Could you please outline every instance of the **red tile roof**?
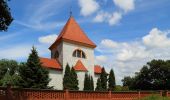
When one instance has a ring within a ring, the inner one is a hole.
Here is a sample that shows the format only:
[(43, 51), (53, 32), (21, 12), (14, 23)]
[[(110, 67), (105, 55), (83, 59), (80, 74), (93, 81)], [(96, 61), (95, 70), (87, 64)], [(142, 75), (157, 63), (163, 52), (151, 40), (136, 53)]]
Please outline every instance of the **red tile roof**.
[(77, 44), (88, 46), (93, 48), (97, 47), (96, 46), (87, 36), (80, 27), (73, 17), (71, 16), (68, 20), (64, 27), (60, 33), (60, 34), (56, 40), (49, 48), (50, 50), (55, 47), (55, 45), (62, 41), (62, 40), (74, 43), (79, 43)]
[(102, 70), (102, 67), (98, 65), (95, 65), (94, 68), (94, 73), (97, 74), (101, 74)]
[(43, 67), (55, 69), (62, 70), (62, 68), (60, 64), (56, 59), (44, 58), (40, 58), (40, 62), (41, 62)]
[(87, 69), (86, 68), (80, 60), (78, 60), (76, 64), (73, 68), (75, 69), (73, 70), (80, 71), (87, 71)]

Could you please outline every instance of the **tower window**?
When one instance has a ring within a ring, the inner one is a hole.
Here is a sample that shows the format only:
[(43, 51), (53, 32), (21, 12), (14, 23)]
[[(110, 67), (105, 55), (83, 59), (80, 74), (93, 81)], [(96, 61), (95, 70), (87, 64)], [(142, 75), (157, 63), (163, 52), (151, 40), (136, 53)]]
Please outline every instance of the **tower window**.
[(86, 56), (84, 52), (82, 50), (76, 49), (73, 53), (73, 57), (84, 58), (86, 58)]
[(56, 51), (54, 57), (54, 58), (58, 58), (59, 57), (59, 53), (60, 52)]

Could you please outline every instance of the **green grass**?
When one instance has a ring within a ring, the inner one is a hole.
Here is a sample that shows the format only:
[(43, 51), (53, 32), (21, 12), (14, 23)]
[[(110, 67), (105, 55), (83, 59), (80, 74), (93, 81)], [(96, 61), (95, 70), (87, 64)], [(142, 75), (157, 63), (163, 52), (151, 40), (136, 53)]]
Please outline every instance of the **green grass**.
[(151, 95), (153, 96), (146, 97), (140, 100), (170, 100), (170, 98), (166, 97), (156, 96), (158, 95)]

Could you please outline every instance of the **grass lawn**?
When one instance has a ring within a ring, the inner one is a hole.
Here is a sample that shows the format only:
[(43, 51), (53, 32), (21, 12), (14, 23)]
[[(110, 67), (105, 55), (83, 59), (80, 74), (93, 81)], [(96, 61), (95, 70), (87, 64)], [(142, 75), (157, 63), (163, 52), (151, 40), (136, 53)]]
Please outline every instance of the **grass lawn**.
[(146, 97), (140, 100), (170, 100), (170, 98), (166, 97), (157, 96), (155, 95), (151, 95), (153, 96)]

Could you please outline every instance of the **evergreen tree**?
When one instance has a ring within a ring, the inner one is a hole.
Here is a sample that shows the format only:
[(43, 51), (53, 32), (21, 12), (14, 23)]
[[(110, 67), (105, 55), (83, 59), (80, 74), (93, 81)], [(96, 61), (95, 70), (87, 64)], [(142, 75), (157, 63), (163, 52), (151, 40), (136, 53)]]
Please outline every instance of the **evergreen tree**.
[(102, 90), (105, 91), (107, 90), (107, 74), (103, 66), (102, 71), (100, 77)]
[(63, 89), (65, 90), (66, 89), (70, 89), (71, 85), (71, 76), (70, 78), (71, 74), (70, 67), (67, 63), (65, 70), (65, 72), (63, 80)]
[(84, 87), (83, 90), (90, 90), (87, 88), (89, 88), (88, 75), (89, 74), (85, 73), (84, 83)]
[(111, 69), (110, 72), (108, 82), (108, 90), (109, 90), (113, 91), (115, 87), (115, 77), (113, 69)]
[(71, 89), (72, 90), (79, 90), (78, 83), (77, 73), (75, 71), (73, 67), (72, 66), (71, 73), (70, 77), (71, 76), (70, 78), (71, 80), (71, 86), (72, 84)]
[(103, 90), (102, 87), (100, 78), (98, 78), (97, 81), (95, 91), (102, 91)]
[(93, 78), (94, 77), (90, 76), (90, 90), (93, 91), (94, 91), (94, 83)]
[(35, 88), (44, 89), (49, 88), (48, 85), (48, 84), (50, 80), (48, 74), (49, 74), (48, 70), (47, 70), (43, 67), (41, 65), (40, 60), (38, 56), (38, 52), (36, 51), (35, 47), (32, 47), (31, 53), (28, 58), (26, 63), (21, 64), (19, 71), (19, 74), (21, 78), (20, 86), (24, 88)]

